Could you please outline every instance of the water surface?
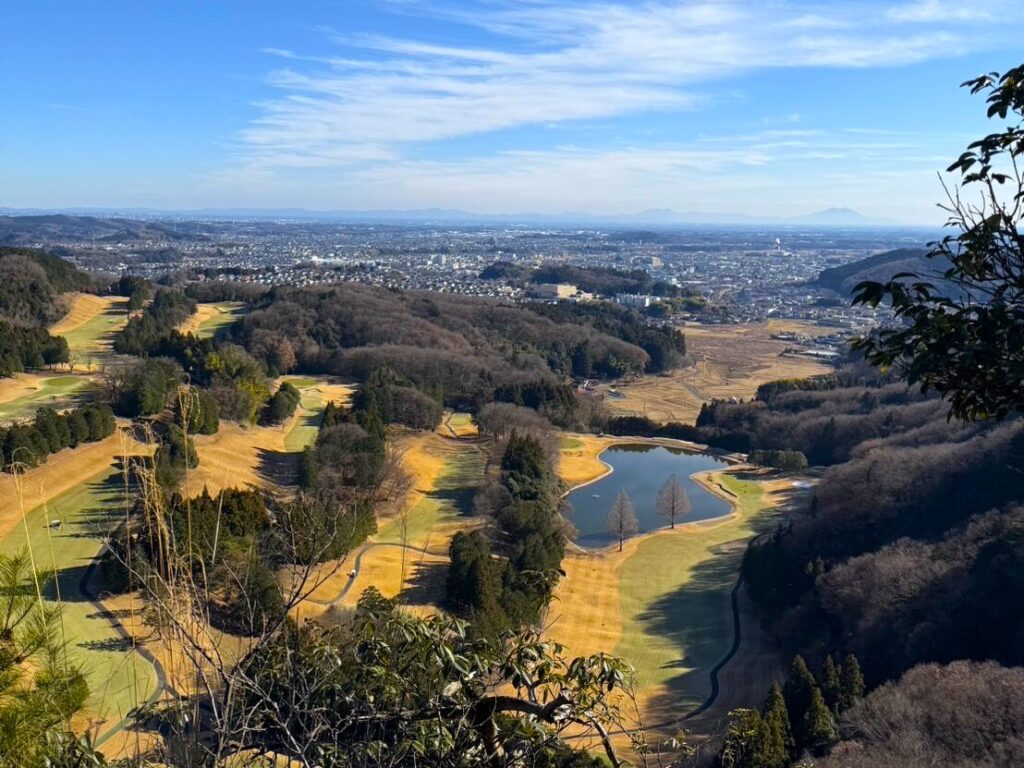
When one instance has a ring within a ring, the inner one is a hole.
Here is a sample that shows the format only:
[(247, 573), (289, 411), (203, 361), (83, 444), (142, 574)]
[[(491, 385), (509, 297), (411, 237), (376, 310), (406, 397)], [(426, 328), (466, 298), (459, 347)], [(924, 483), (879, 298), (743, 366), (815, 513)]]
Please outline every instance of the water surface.
[(657, 514), (656, 499), (658, 490), (672, 474), (676, 474), (689, 498), (692, 510), (681, 522), (693, 522), (722, 516), (729, 512), (729, 503), (709, 492), (689, 477), (694, 473), (726, 466), (725, 462), (709, 454), (689, 453), (676, 449), (646, 444), (624, 444), (611, 447), (600, 453), (600, 458), (614, 469), (612, 473), (569, 494), (568, 499), (573, 508), (568, 517), (579, 532), (576, 542), (583, 547), (601, 547), (616, 540), (607, 531), (607, 519), (616, 496), (621, 490), (625, 490), (634, 507), (642, 533), (666, 526), (666, 521)]

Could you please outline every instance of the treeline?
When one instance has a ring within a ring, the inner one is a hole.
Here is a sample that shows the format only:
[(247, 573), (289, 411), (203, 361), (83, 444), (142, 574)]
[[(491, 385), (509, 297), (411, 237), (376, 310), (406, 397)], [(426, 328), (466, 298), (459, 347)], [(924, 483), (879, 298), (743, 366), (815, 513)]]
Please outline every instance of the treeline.
[(0, 469), (9, 470), (16, 463), (31, 467), (44, 463), (49, 455), (65, 448), (73, 448), (85, 443), (100, 441), (113, 434), (116, 428), (115, 417), (109, 406), (101, 404), (92, 404), (60, 414), (52, 408), (39, 408), (32, 421), (7, 427), (0, 427)]
[(940, 431), (943, 438), (956, 439), (956, 435), (969, 433), (970, 429), (946, 422), (946, 405), (937, 397), (925, 395), (901, 382), (882, 386), (838, 386), (830, 388), (791, 388), (771, 394), (770, 399), (736, 403), (724, 401), (714, 401), (703, 405), (695, 423), (704, 442), (743, 451), (764, 450), (790, 450), (802, 452), (811, 465), (826, 466), (841, 463), (850, 459), (856, 447), (865, 442), (920, 430)]
[(858, 704), (864, 696), (865, 686), (857, 659), (851, 653), (840, 664), (828, 655), (817, 677), (813, 674), (802, 657), (795, 656), (783, 688), (773, 684), (762, 709), (739, 709), (730, 713), (730, 725), (717, 760), (720, 768), (788, 768), (795, 763), (805, 765), (804, 758), (819, 756), (839, 739), (838, 718)]
[(415, 388), (411, 383), (388, 368), (383, 368), (376, 371), (360, 386), (355, 398), (355, 410), (363, 413), (374, 412), (385, 425), (394, 423), (418, 430), (433, 430), (441, 423), (443, 411), (439, 395), (431, 396)]
[(0, 247), (0, 317), (15, 326), (30, 326), (43, 327), (57, 320), (65, 314), (67, 308), (59, 297), (63, 293), (90, 288), (92, 283), (88, 275), (57, 256), (35, 249)]
[(178, 291), (161, 289), (156, 292), (152, 301), (142, 313), (130, 319), (124, 328), (114, 337), (113, 346), (116, 351), (123, 354), (138, 355), (150, 354), (152, 350), (178, 326), (196, 312), (196, 302)]
[(1024, 764), (1024, 669), (1003, 667), (990, 662), (957, 661), (947, 665), (928, 664), (915, 667), (899, 680), (879, 687), (843, 716), (842, 741), (817, 763), (822, 768), (877, 768), (881, 766), (947, 766), (951, 768), (1002, 768)]
[(36, 326), (16, 326), (5, 320), (0, 319), (0, 377), (5, 377), (28, 370), (41, 368), (46, 365), (54, 365), (67, 362), (70, 358), (68, 345), (64, 337), (50, 335), (44, 328)]
[(485, 636), (535, 623), (551, 597), (564, 551), (566, 539), (558, 514), (560, 485), (554, 469), (554, 448), (536, 434), (520, 434), (514, 431), (509, 438), (501, 459), (499, 477), (478, 491), (477, 512), (487, 517), (492, 531), (490, 535), (481, 530), (456, 533), (450, 545), (450, 563), (447, 581), (447, 601), (452, 609), (470, 618), (475, 631)]
[[(605, 302), (572, 303), (562, 302), (556, 304), (532, 303), (523, 306), (560, 324), (582, 325), (642, 349), (649, 357), (642, 370), (648, 373), (664, 373), (680, 367), (686, 362), (686, 346), (684, 334), (672, 326), (649, 326), (642, 315), (633, 309)], [(617, 377), (636, 371), (635, 365), (619, 359), (613, 354), (595, 354), (590, 343), (586, 342), (573, 349), (571, 354), (572, 374), (579, 377)]]
[[(176, 328), (194, 311), (195, 302), (177, 291), (160, 290), (152, 302), (141, 315), (134, 317), (115, 339), (115, 348), (124, 353), (147, 356), (150, 360), (165, 359), (165, 364), (171, 360), (177, 365), (176, 384), (186, 373), (191, 383), (204, 389), (217, 401), (219, 417), (244, 422), (253, 422), (260, 414), (270, 395), (267, 371), (262, 363), (238, 345), (181, 333)], [(153, 399), (139, 398), (139, 405), (125, 401), (122, 408), (127, 416), (146, 415), (158, 412), (163, 406), (165, 398), (160, 397), (161, 389), (169, 391), (166, 387), (149, 386)], [(152, 379), (151, 373), (157, 374), (156, 379), (168, 379), (155, 366), (137, 366), (133, 375), (136, 384), (145, 384), (138, 379)], [(132, 396), (140, 392), (139, 386), (128, 386), (127, 391)]]
[(292, 417), (301, 400), (301, 394), (297, 388), (289, 382), (283, 382), (268, 402), (265, 411), (265, 420), (271, 424), (280, 424)]
[(310, 524), (323, 532), (322, 538), (333, 542), (324, 555), (325, 559), (338, 558), (376, 531), (376, 510), (379, 505), (404, 495), (407, 479), (399, 458), (389, 450), (385, 417), (380, 405), (385, 399), (374, 381), (367, 384), (371, 394), (358, 399), (349, 410), (331, 403), (327, 404), (315, 443), (304, 450), (299, 467), (299, 484), (310, 501), (310, 510), (315, 512)]
[[(327, 288), (276, 287), (254, 305), (254, 309), (232, 327), (233, 338), (272, 369), (283, 372), (282, 362), (292, 362), (296, 371), (331, 374), (364, 381), (376, 370), (387, 368), (411, 386), (449, 407), (474, 410), (495, 399), (497, 390), (541, 382), (559, 384), (576, 371), (590, 371), (592, 375), (620, 375), (651, 370), (651, 355), (643, 348), (603, 330), (626, 334), (646, 343), (655, 337), (646, 333), (639, 314), (552, 318), (520, 306), (510, 306), (491, 300), (450, 295), (394, 291), (348, 284)], [(681, 335), (666, 342), (677, 351), (685, 351)], [(671, 365), (667, 356), (658, 366)]]

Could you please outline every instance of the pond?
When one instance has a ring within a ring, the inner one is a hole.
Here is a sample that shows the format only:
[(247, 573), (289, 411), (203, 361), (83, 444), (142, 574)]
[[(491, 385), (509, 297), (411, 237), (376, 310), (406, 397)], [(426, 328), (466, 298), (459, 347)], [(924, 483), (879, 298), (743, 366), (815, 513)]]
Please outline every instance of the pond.
[(642, 533), (668, 525), (657, 513), (656, 500), (658, 491), (671, 474), (676, 474), (689, 498), (692, 510), (681, 522), (692, 522), (714, 518), (727, 514), (731, 508), (728, 502), (709, 492), (689, 477), (694, 473), (727, 466), (726, 462), (707, 454), (690, 453), (668, 447), (645, 444), (623, 444), (607, 448), (599, 457), (613, 468), (613, 472), (595, 482), (577, 489), (567, 496), (573, 510), (567, 516), (580, 533), (575, 542), (584, 547), (602, 547), (615, 541), (607, 531), (607, 520), (615, 498), (624, 489), (634, 507)]

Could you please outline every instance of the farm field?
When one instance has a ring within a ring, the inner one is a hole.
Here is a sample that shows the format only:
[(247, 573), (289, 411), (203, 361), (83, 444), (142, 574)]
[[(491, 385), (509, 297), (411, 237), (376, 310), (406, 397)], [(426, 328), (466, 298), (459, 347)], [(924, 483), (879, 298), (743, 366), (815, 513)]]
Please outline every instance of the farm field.
[(239, 318), (245, 305), (241, 302), (217, 302), (215, 303), (200, 303), (197, 307), (197, 311), (180, 326), (179, 330), (183, 333), (192, 333), (200, 338), (212, 338), (219, 329), (232, 323)]
[(684, 328), (689, 355), (697, 362), (693, 368), (678, 371), (666, 376), (647, 376), (637, 381), (616, 387), (618, 395), (605, 397), (605, 404), (616, 413), (644, 415), (658, 422), (678, 421), (693, 424), (703, 403), (712, 399), (753, 398), (758, 386), (771, 380), (827, 374), (833, 370), (830, 366), (807, 358), (781, 355), (787, 349), (797, 346), (793, 342), (771, 339), (772, 333), (791, 332), (809, 336), (825, 335), (827, 330), (812, 324), (795, 321), (771, 321), (738, 325), (689, 325)]
[(89, 294), (74, 294), (68, 314), (48, 329), (51, 334), (65, 336), (77, 367), (83, 370), (96, 371), (113, 353), (111, 347), (113, 335), (128, 322), (127, 298), (112, 296), (96, 296)]
[[(734, 503), (732, 515), (707, 522), (689, 524), (627, 540), (622, 554), (613, 549), (571, 551), (562, 562), (567, 575), (559, 585), (546, 619), (550, 637), (566, 645), (569, 654), (578, 655), (608, 651), (627, 659), (637, 670), (638, 698), (646, 725), (670, 724), (705, 701), (711, 693), (710, 670), (728, 654), (733, 644), (733, 617), (730, 595), (736, 582), (741, 556), (749, 540), (772, 525), (778, 508), (792, 490), (791, 481), (775, 479), (737, 468), (703, 474), (702, 485)], [(743, 624), (744, 638), (739, 652), (722, 671), (722, 680), (728, 680), (729, 693), (712, 710), (721, 715), (726, 701), (745, 703), (745, 694), (762, 695), (775, 669), (773, 656), (759, 644), (756, 623), (748, 616)], [(576, 467), (569, 465), (570, 476), (585, 477), (606, 469), (590, 448), (590, 472), (582, 462)], [(576, 447), (563, 442), (563, 456)]]
[[(125, 713), (157, 691), (158, 683), (153, 665), (130, 650), (131, 644), (118, 632), (116, 620), (92, 599), (89, 566), (101, 547), (104, 535), (125, 511), (121, 456), (147, 454), (149, 447), (116, 434), (105, 441), (51, 456), (47, 465), (27, 472), (22, 481), (25, 516), (13, 477), (5, 476), (0, 482), (0, 544), (4, 552), (13, 553), (28, 547), (39, 570), (56, 576), (43, 590), (44, 601), (62, 604), (60, 632), (70, 660), (80, 665), (88, 679), (92, 694), (86, 714), (101, 739), (117, 728)], [(60, 520), (60, 527), (52, 527), (47, 523)]]
[(0, 379), (0, 424), (8, 422), (32, 417), (39, 407), (50, 406), (60, 410), (71, 407), (97, 385), (92, 378), (84, 375), (50, 375), (35, 373), (21, 373), (11, 378)]

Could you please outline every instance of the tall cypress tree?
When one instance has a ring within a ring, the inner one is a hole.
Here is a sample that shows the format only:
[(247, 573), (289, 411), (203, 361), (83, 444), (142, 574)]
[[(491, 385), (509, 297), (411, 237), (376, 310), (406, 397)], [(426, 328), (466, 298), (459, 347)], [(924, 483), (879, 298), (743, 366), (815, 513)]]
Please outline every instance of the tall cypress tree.
[(831, 654), (827, 656), (823, 666), (821, 677), (821, 684), (822, 692), (826, 705), (837, 715), (840, 711), (838, 707), (841, 695), (841, 675), (839, 666), (837, 666)]
[(806, 715), (812, 704), (813, 694), (817, 689), (817, 682), (802, 657), (798, 654), (793, 660), (790, 672), (783, 689), (783, 693), (790, 722), (793, 728), (793, 733), (797, 746), (803, 746), (806, 740), (803, 730)]
[(865, 682), (858, 662), (854, 654), (850, 654), (844, 659), (840, 675), (841, 679), (841, 690), (838, 703), (838, 711), (843, 712), (849, 709), (858, 700), (863, 697), (865, 690)]
[(819, 751), (833, 742), (837, 739), (838, 734), (834, 715), (826, 705), (820, 689), (815, 686), (812, 690), (810, 705), (804, 717), (801, 729), (803, 738), (802, 746), (813, 751)]
[(757, 751), (757, 765), (761, 768), (787, 768), (790, 763), (790, 753), (794, 746), (790, 723), (783, 694), (778, 685), (773, 683), (763, 709), (763, 735)]

